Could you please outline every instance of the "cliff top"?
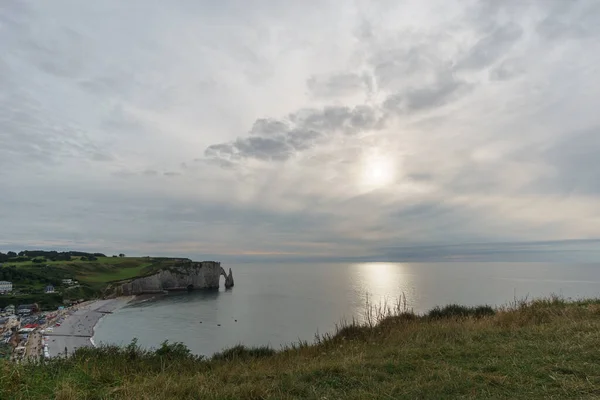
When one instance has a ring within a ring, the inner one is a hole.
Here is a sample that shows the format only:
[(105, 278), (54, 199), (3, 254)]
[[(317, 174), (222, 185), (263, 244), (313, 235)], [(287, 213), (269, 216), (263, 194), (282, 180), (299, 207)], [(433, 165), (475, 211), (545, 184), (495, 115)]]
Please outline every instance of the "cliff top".
[(68, 284), (62, 281), (72, 279), (78, 284), (96, 290), (101, 290), (110, 283), (127, 280), (152, 274), (162, 269), (180, 268), (193, 264), (192, 260), (184, 258), (148, 257), (126, 257), (125, 255), (108, 257), (99, 253), (76, 253), (86, 255), (71, 255), (70, 252), (58, 253), (58, 260), (53, 252), (44, 252), (52, 255), (39, 255), (36, 251), (35, 256), (29, 257), (25, 255), (11, 258), (4, 262), (0, 268), (0, 280), (12, 281), (15, 290), (24, 294), (43, 293), (43, 288), (49, 284), (53, 285), (57, 291), (72, 286), (72, 282)]

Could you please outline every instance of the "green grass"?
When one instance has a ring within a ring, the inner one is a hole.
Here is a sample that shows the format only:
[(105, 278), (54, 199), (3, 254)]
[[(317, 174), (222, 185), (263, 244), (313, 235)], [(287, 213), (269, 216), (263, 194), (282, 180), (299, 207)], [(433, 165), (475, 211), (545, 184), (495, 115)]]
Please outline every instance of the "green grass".
[(126, 261), (119, 264), (102, 264), (94, 265), (93, 268), (86, 270), (82, 268), (78, 269), (76, 277), (81, 281), (91, 283), (109, 283), (107, 282), (129, 279), (144, 274), (153, 264), (144, 259), (145, 260)]
[(237, 399), (407, 399), (600, 399), (600, 299), (571, 302), (553, 298), (520, 303), (498, 310), (454, 306), (436, 309), (420, 317), (400, 308), (390, 313), (374, 312), (366, 325), (351, 323), (340, 326), (337, 333), (320, 337), (317, 344), (299, 343), (283, 351), (275, 352), (267, 348), (248, 349), (240, 346), (224, 351), (212, 359), (203, 360), (190, 354), (182, 344), (164, 345), (156, 351), (144, 351), (133, 344), (125, 348), (82, 349), (69, 359), (52, 361), (41, 365), (13, 364), (0, 361), (0, 399)]
[[(72, 261), (47, 261), (43, 263), (58, 269), (71, 276), (83, 283), (89, 284), (94, 287), (101, 287), (110, 282), (128, 279), (138, 276), (148, 274), (161, 268), (167, 267), (175, 262), (174, 259), (169, 259), (142, 257), (99, 257), (94, 261), (81, 261), (79, 257), (73, 257)], [(41, 268), (41, 264), (37, 264), (30, 261), (16, 263), (6, 263), (6, 266), (16, 266), (17, 268), (35, 271)], [(44, 283), (37, 285), (43, 288)]]
[[(42, 263), (23, 262), (17, 263), (5, 263), (6, 267), (15, 266), (19, 272), (28, 272), (28, 276), (21, 279), (11, 279), (15, 289), (26, 295), (39, 295), (44, 296), (43, 291), (48, 284), (52, 283), (60, 293), (64, 295), (66, 299), (82, 298), (87, 299), (100, 296), (112, 282), (125, 280), (154, 273), (158, 270), (171, 267), (180, 261), (180, 259), (143, 257), (98, 257), (95, 261), (82, 260), (78, 256), (69, 261), (46, 261)], [(65, 278), (75, 278), (81, 284), (81, 288), (71, 289), (61, 285), (61, 280)], [(16, 304), (20, 304), (25, 300), (11, 299)], [(54, 306), (54, 302), (47, 307)], [(0, 297), (0, 303), (4, 300)]]

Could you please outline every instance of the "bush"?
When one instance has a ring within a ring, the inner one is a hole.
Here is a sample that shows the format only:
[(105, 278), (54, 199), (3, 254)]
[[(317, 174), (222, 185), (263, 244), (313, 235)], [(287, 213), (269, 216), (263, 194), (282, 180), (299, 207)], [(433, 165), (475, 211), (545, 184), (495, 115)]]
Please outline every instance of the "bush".
[[(336, 332), (331, 339), (356, 340), (363, 340), (370, 336), (373, 330), (371, 327), (358, 324), (358, 323), (354, 321), (351, 323), (344, 323), (340, 325), (336, 326)], [(324, 338), (327, 339), (327, 337)]]
[(190, 351), (183, 343), (177, 342), (171, 344), (166, 340), (161, 343), (161, 345), (155, 352), (156, 356), (164, 357), (170, 360), (178, 359), (182, 359), (195, 358), (196, 356), (192, 355)]
[(236, 346), (225, 350), (219, 353), (214, 354), (212, 358), (214, 360), (223, 360), (227, 361), (236, 360), (244, 360), (256, 358), (260, 358), (269, 357), (275, 354), (275, 350), (274, 350), (267, 346), (255, 347), (249, 348), (242, 345), (238, 345)]
[(470, 317), (477, 318), (494, 315), (496, 311), (489, 305), (473, 307), (463, 306), (455, 304), (451, 304), (443, 307), (438, 306), (429, 311), (426, 316), (432, 319), (455, 318), (466, 318)]

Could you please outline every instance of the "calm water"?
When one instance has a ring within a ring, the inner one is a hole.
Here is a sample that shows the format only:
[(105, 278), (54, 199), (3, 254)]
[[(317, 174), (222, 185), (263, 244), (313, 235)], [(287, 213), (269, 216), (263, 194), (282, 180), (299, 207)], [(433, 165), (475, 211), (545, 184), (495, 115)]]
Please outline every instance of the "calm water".
[(344, 318), (363, 318), (367, 296), (372, 303), (384, 301), (391, 303), (404, 293), (409, 307), (420, 313), (438, 305), (456, 303), (471, 305), (487, 304), (496, 305), (506, 304), (515, 298), (536, 297), (557, 294), (573, 298), (600, 296), (600, 264), (569, 265), (526, 263), (383, 263), (327, 264), (251, 264), (223, 265), (233, 269), (236, 286), (230, 290), (204, 291), (176, 294), (126, 307), (106, 317), (96, 326), (95, 343), (127, 344), (135, 337), (143, 347), (157, 347), (165, 338), (172, 342), (184, 342), (194, 353), (207, 355), (239, 343), (250, 345), (270, 345), (275, 348), (299, 339), (312, 341), (316, 332), (324, 333), (333, 330), (335, 324)]

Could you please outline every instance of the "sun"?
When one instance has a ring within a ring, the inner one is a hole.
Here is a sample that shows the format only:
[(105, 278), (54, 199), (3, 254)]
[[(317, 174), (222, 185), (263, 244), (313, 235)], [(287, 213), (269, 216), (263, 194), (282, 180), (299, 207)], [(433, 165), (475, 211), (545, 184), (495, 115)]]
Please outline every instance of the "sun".
[(373, 154), (368, 156), (363, 159), (361, 177), (361, 186), (366, 189), (374, 189), (383, 187), (389, 185), (393, 182), (395, 174), (395, 166), (392, 158), (379, 154)]

